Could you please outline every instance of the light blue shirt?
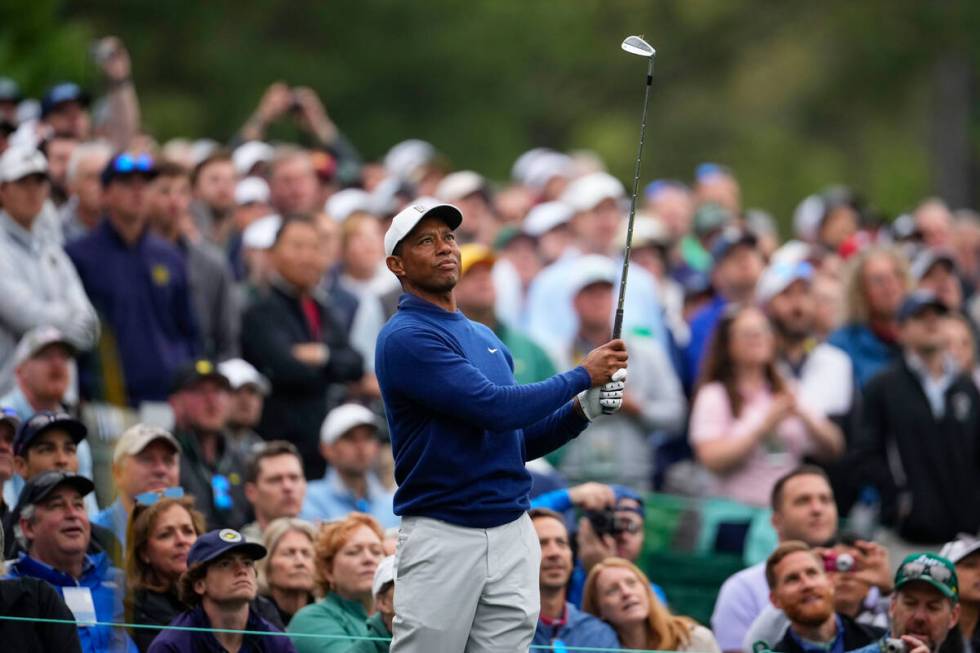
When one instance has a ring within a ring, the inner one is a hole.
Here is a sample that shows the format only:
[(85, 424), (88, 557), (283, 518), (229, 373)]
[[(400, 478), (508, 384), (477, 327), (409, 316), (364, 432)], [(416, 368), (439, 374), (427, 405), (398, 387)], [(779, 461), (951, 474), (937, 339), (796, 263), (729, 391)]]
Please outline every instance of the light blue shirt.
[(942, 374), (938, 377), (933, 377), (920, 357), (909, 352), (906, 356), (907, 364), (919, 381), (930, 405), (931, 410), (935, 419), (940, 420), (945, 416), (945, 396), (946, 392), (958, 376), (959, 371), (951, 357), (944, 357)]
[[(0, 406), (5, 406), (13, 409), (21, 421), (29, 419), (35, 412), (18, 385), (11, 392), (0, 398)], [(91, 480), (93, 479), (93, 463), (91, 451), (88, 442), (84, 439), (78, 443), (76, 452), (78, 463), (78, 473)], [(16, 505), (19, 495), (25, 484), (25, 479), (14, 473), (9, 479), (3, 483), (3, 500), (5, 504), (12, 507)], [(100, 511), (94, 491), (84, 498), (86, 510), (91, 519)]]
[(303, 519), (314, 522), (328, 521), (342, 519), (355, 510), (374, 516), (384, 529), (397, 527), (401, 520), (393, 513), (393, 493), (387, 491), (373, 473), (366, 476), (367, 494), (362, 498), (357, 498), (344, 484), (335, 469), (329, 468), (322, 479), (309, 483), (304, 503), (299, 516)]
[(121, 550), (125, 551), (126, 545), (126, 535), (129, 516), (122, 503), (118, 497), (113, 503), (91, 518), (92, 523), (111, 530), (120, 543)]

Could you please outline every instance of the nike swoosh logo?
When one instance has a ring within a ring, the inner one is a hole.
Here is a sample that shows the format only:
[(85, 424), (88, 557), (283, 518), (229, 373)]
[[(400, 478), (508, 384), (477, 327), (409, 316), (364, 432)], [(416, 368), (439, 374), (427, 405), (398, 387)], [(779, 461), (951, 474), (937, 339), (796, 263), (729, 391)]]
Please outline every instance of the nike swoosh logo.
[(488, 352), (492, 354), (496, 353), (499, 350), (496, 348), (488, 348)]

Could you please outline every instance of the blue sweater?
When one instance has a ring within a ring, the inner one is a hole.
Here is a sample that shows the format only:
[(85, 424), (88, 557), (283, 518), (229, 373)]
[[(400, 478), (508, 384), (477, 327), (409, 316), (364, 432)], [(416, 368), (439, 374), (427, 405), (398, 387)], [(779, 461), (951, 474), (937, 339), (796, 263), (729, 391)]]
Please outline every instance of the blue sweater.
[(412, 295), (403, 294), (397, 312), (379, 334), (376, 349), (376, 372), (387, 414), (395, 463), (395, 477), (399, 486), (394, 499), (394, 512), (401, 516), (423, 516), (470, 528), (492, 528), (512, 521), (529, 509), (530, 478), (524, 463), (556, 449), (581, 432), (589, 422), (576, 413), (570, 400), (592, 384), (586, 370), (582, 366), (539, 383), (519, 386), (514, 382), (512, 358), (503, 343), (486, 326), (470, 321), (458, 311), (452, 313)]

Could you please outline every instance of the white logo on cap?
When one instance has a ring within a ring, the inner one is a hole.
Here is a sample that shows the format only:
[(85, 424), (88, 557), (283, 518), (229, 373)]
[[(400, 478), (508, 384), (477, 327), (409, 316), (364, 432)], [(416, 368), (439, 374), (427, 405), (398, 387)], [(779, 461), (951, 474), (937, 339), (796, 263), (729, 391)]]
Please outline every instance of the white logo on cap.
[(222, 529), (219, 533), (219, 538), (226, 542), (241, 542), (243, 539), (242, 535), (238, 532), (232, 529)]
[(413, 209), (419, 212), (419, 213), (423, 213), (426, 211), (426, 207), (425, 207), (421, 205), (417, 205), (413, 206)]

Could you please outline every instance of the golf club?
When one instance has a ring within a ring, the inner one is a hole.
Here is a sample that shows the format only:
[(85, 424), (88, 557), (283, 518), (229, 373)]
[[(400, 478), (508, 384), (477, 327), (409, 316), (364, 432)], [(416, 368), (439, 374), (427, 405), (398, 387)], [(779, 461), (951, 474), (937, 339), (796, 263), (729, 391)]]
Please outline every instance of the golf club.
[(626, 38), (621, 44), (621, 48), (628, 53), (647, 58), (648, 63), (642, 113), (638, 151), (636, 157), (628, 222), (627, 234), (618, 300), (612, 335), (613, 340), (621, 337), (624, 311), (625, 294), (628, 274), (634, 223), (639, 176), (646, 128), (648, 103), (654, 68), (655, 49), (642, 38), (634, 35)]

